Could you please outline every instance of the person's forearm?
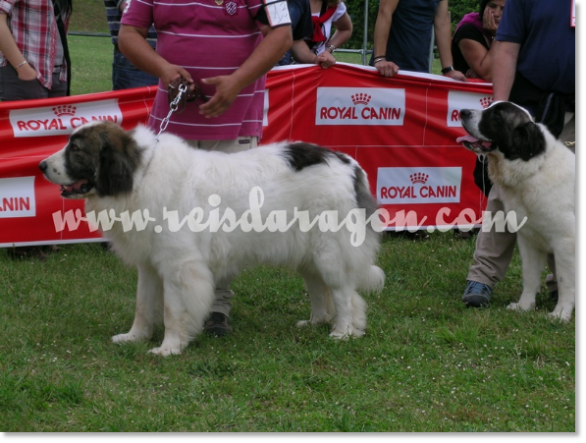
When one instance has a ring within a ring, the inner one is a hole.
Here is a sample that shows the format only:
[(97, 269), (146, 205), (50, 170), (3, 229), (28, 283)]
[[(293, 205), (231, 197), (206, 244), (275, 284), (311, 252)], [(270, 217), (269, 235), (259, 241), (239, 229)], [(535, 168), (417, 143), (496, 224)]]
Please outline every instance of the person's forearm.
[(296, 61), (302, 64), (315, 64), (316, 54), (312, 52), (307, 44), (304, 40), (296, 40), (293, 44), (291, 48), (291, 52), (293, 56)]
[(386, 53), (387, 44), (391, 27), (392, 21), (392, 14), (389, 14), (379, 11), (379, 13), (376, 20), (374, 34), (374, 44), (373, 46), (374, 56), (384, 56)]
[(351, 28), (350, 30), (336, 30), (331, 38), (328, 40), (327, 45), (331, 45), (335, 47), (335, 48), (339, 48), (345, 44), (351, 37), (352, 33), (352, 32)]
[(494, 51), (493, 58), (493, 70), (492, 74), (493, 86), (493, 96), (495, 101), (508, 101), (515, 76), (518, 56), (520, 48), (520, 44), (508, 42), (495, 41), (492, 50)]
[(436, 42), (442, 69), (453, 65), (453, 59), (451, 51), (451, 33), (449, 20), (442, 16), (436, 18), (434, 25)]
[(232, 75), (239, 85), (241, 90), (255, 81), (275, 66), (275, 65), (293, 45), (291, 30), (290, 26), (282, 26), (270, 30), (265, 37), (249, 57)]
[(131, 26), (121, 25), (118, 38), (118, 43), (120, 51), (129, 59), (131, 63), (139, 69), (152, 75), (161, 78), (161, 67), (167, 63), (164, 58), (159, 55), (150, 45), (146, 40), (146, 36), (147, 30), (136, 28)]
[(7, 59), (11, 65), (15, 68), (21, 64), (25, 59), (22, 53), (18, 47), (8, 26), (7, 21), (7, 14), (0, 14), (0, 51)]

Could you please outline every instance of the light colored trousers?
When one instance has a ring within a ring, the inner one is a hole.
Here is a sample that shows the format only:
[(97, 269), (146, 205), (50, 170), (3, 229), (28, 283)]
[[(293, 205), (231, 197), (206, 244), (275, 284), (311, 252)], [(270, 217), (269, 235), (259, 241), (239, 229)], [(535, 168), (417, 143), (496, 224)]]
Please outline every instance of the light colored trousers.
[[(209, 151), (220, 151), (228, 153), (233, 153), (248, 150), (258, 146), (258, 137), (240, 137), (235, 140), (205, 140), (201, 141), (195, 140), (186, 141), (193, 147)], [(218, 312), (228, 316), (232, 306), (232, 299), (235, 294), (230, 288), (231, 280), (216, 281), (215, 300), (212, 306), (211, 312)]]
[[(495, 284), (503, 280), (507, 269), (512, 258), (516, 241), (516, 233), (507, 232), (497, 232), (493, 230), (486, 232), (480, 231), (477, 237), (475, 250), (473, 258), (474, 262), (469, 271), (467, 279), (486, 284), (492, 288)], [(504, 208), (499, 187), (493, 184), (488, 199), (486, 210), (495, 215), (499, 210), (504, 212)], [(575, 141), (575, 114), (569, 114), (566, 118), (566, 123), (559, 139), (564, 142)], [(555, 265), (553, 255), (548, 255), (548, 266), (552, 274), (547, 276), (546, 283), (550, 292), (557, 290), (557, 283), (555, 277)]]

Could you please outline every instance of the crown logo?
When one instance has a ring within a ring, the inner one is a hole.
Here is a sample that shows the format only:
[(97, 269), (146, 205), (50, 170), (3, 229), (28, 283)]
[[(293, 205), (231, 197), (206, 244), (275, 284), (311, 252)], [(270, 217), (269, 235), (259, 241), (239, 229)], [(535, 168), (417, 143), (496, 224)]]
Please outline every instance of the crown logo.
[(483, 109), (485, 109), (488, 107), (489, 107), (492, 102), (492, 97), (484, 97), (480, 99), (480, 103)]
[(424, 173), (415, 173), (410, 175), (410, 179), (413, 184), (419, 183), (424, 184), (426, 183), (429, 177), (429, 175)]
[(76, 107), (71, 105), (62, 105), (52, 108), (52, 109), (55, 115), (59, 117), (66, 115), (72, 116), (75, 115), (76, 109)]
[(371, 96), (365, 93), (358, 93), (351, 96), (351, 98), (355, 105), (360, 104), (362, 104), (367, 105), (371, 99)]

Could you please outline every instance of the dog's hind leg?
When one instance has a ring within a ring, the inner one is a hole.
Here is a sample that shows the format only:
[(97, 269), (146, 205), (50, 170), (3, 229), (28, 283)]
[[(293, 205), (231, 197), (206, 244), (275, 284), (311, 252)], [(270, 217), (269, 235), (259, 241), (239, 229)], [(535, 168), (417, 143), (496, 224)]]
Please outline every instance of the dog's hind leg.
[[(365, 308), (366, 304), (358, 294), (352, 289), (347, 286), (342, 288), (331, 288), (333, 298), (336, 311), (336, 318), (335, 323), (330, 334), (331, 338), (344, 339), (352, 336), (361, 337), (364, 333), (364, 329), (359, 329), (354, 326), (355, 319), (359, 326), (365, 326), (366, 320)], [(357, 309), (356, 315), (353, 310)]]
[(366, 312), (367, 308), (367, 304), (363, 298), (359, 294), (355, 292), (352, 298), (352, 302), (353, 314), (352, 313), (353, 336), (360, 337), (364, 335), (367, 323), (367, 317)]
[(541, 274), (545, 266), (546, 258), (546, 253), (542, 251), (535, 249), (530, 242), (525, 239), (524, 236), (518, 234), (517, 238), (522, 264), (523, 291), (518, 302), (509, 304), (506, 309), (526, 311), (534, 308), (536, 295), (539, 292), (541, 284)]
[(120, 334), (112, 337), (113, 342), (117, 343), (132, 342), (150, 339), (153, 333), (155, 325), (162, 322), (163, 318), (163, 283), (156, 270), (149, 265), (145, 264), (137, 265), (138, 273), (138, 282), (134, 322), (129, 332), (125, 334)]
[(558, 287), (558, 302), (553, 310), (549, 315), (554, 318), (564, 321), (570, 321), (575, 303), (575, 243), (573, 239), (562, 239), (554, 247), (554, 253), (557, 283)]
[(165, 332), (164, 339), (160, 347), (152, 349), (151, 353), (165, 356), (173, 354), (179, 354), (188, 345), (189, 341), (203, 329), (204, 320), (208, 314), (214, 301), (214, 279), (209, 269), (205, 265), (195, 262), (188, 262), (178, 263), (168, 263), (164, 277), (164, 316)]
[(326, 323), (330, 323), (335, 315), (335, 309), (331, 293), (328, 287), (326, 286), (321, 277), (309, 274), (303, 273), (303, 276), (310, 301), (311, 309), (310, 319), (297, 322), (297, 327), (302, 327), (310, 324), (315, 325)]

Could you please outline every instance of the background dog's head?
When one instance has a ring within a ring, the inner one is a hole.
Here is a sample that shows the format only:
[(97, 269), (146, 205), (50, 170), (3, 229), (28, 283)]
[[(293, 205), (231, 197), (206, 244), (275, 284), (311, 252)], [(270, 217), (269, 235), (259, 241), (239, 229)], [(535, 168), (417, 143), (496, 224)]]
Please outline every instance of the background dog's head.
[(484, 110), (478, 110), (464, 109), (460, 111), (460, 117), (463, 126), (470, 136), (459, 137), (457, 141), (461, 143), (467, 148), (477, 154), (486, 154), (499, 150), (507, 160), (513, 160), (520, 159), (526, 161), (544, 152), (546, 145), (546, 141), (541, 129), (533, 120), (529, 113), (521, 107), (510, 102), (496, 102)]
[(133, 175), (140, 162), (140, 152), (133, 138), (117, 124), (110, 122), (92, 122), (78, 128), (72, 133), (66, 146), (61, 150), (41, 162), (39, 166), (47, 179), (52, 182), (61, 186), (61, 195), (66, 198), (85, 198), (97, 193), (99, 197), (110, 196), (131, 192), (133, 185)]

